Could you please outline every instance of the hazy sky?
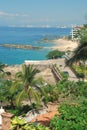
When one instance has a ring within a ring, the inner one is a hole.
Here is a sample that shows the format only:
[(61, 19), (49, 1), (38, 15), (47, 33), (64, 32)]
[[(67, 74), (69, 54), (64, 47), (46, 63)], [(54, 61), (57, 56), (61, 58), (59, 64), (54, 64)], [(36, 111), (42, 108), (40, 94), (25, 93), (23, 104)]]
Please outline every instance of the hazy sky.
[(0, 26), (26, 26), (30, 25), (37, 26), (43, 26), (48, 25), (53, 26), (70, 25), (77, 24), (77, 25), (86, 23), (87, 21), (87, 17), (86, 19), (87, 13), (87, 0), (0, 0)]

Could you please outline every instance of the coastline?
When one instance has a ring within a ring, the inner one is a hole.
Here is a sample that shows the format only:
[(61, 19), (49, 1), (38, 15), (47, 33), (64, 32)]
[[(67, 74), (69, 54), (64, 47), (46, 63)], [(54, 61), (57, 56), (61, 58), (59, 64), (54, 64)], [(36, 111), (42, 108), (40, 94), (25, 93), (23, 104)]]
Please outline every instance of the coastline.
[(67, 39), (62, 38), (56, 39), (52, 40), (52, 43), (56, 45), (54, 45), (50, 48), (53, 50), (58, 49), (60, 51), (64, 51), (71, 50), (71, 51), (75, 50), (78, 46), (78, 42), (75, 42)]
[[(51, 50), (56, 50), (56, 49), (60, 51), (67, 51), (68, 50), (73, 51), (78, 47), (79, 43), (77, 42), (72, 41), (64, 38), (57, 38), (59, 39), (50, 40), (52, 41), (48, 42), (50, 44), (51, 43), (54, 45), (50, 47), (46, 47), (49, 48)], [(43, 63), (43, 65), (52, 63), (55, 61), (51, 59), (52, 60), (47, 59), (45, 60), (25, 60), (22, 64), (18, 64), (10, 65), (8, 66), (16, 67), (20, 66), (25, 63), (26, 64), (31, 64), (38, 65), (38, 64), (42, 65)], [(56, 59), (55, 60), (56, 62)]]
[[(68, 28), (64, 29), (58, 28), (49, 28), (45, 29), (41, 28), (31, 28), (33, 29), (29, 28), (21, 28), (21, 32), (19, 28), (6, 28), (2, 28), (1, 32), (3, 37), (1, 37), (0, 42), (2, 44), (10, 44), (15, 45), (13, 44), (22, 45), (20, 44), (25, 45), (32, 45), (37, 47), (39, 46), (42, 48), (40, 49), (23, 49), (27, 47), (23, 46), (18, 47), (20, 46), (14, 46), (14, 49), (13, 46), (9, 47), (9, 48), (1, 46), (0, 47), (0, 55), (1, 53), (0, 58), (2, 63), (9, 65), (13, 65), (18, 64), (18, 65), (24, 63), (25, 60), (46, 60), (46, 56), (49, 51), (51, 51), (51, 47), (57, 45), (54, 43), (52, 43), (52, 39), (55, 39), (64, 35), (66, 37), (69, 33), (70, 35), (70, 30), (72, 29)], [(3, 29), (6, 33), (6, 38), (3, 32)], [(12, 38), (11, 35), (13, 35), (14, 36)], [(9, 29), (9, 31), (7, 30)], [(13, 31), (13, 34), (12, 33)]]
[[(36, 78), (42, 77), (40, 78), (44, 79), (45, 82), (49, 83), (53, 84), (51, 83), (56, 83), (53, 75), (49, 66), (53, 64), (57, 64), (59, 67), (60, 65), (64, 66), (61, 68), (63, 72), (64, 68), (65, 68), (66, 72), (67, 71), (67, 67), (64, 67), (65, 66), (65, 58), (62, 58), (58, 59), (52, 59), (48, 60), (50, 59), (44, 60), (25, 60), (23, 64), (30, 65), (35, 65), (40, 71), (41, 72), (37, 74)], [(69, 40), (61, 38), (62, 39), (56, 39), (52, 41), (53, 45), (54, 46), (49, 48), (52, 49), (57, 49), (61, 51), (65, 51), (69, 50), (73, 51), (78, 45), (78, 44), (77, 42), (73, 42)], [(12, 73), (11, 79), (12, 77), (14, 80), (15, 75), (17, 72), (22, 70), (22, 64), (20, 65), (14, 65), (5, 67), (4, 69), (5, 73), (7, 71)], [(71, 73), (70, 71), (70, 75), (74, 75)]]

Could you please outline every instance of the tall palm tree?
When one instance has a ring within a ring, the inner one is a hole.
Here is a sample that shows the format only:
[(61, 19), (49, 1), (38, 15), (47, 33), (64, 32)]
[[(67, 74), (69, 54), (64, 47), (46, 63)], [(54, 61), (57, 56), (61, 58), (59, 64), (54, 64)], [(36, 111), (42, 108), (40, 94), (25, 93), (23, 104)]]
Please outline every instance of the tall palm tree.
[(34, 68), (34, 66), (32, 65), (28, 65), (28, 66), (24, 64), (22, 67), (22, 71), (21, 71), (16, 74), (16, 78), (17, 77), (21, 80), (23, 88), (21, 92), (18, 96), (17, 100), (17, 104), (19, 104), (19, 103), (23, 97), (24, 94), (28, 94), (27, 95), (29, 99), (31, 105), (32, 103), (32, 99), (31, 101), (32, 97), (34, 97), (34, 100), (38, 100), (38, 102), (40, 102), (40, 98), (39, 97), (38, 99), (39, 95), (37, 91), (37, 89), (35, 89), (36, 85), (34, 84), (36, 83), (34, 79), (36, 74), (39, 72), (38, 69)]
[(80, 43), (79, 45), (74, 52), (72, 56), (69, 60), (66, 60), (66, 65), (70, 65), (81, 60), (81, 61), (85, 62), (87, 59), (87, 42), (83, 42), (85, 43)]

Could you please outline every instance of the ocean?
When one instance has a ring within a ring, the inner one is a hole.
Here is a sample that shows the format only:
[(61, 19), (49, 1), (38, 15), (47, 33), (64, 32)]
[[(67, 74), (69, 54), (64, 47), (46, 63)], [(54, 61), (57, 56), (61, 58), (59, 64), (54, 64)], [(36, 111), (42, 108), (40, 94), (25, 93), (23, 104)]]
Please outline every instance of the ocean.
[[(45, 60), (46, 58), (47, 53), (52, 50), (49, 49), (49, 47), (53, 45), (53, 43), (48, 43), (48, 41), (50, 42), (52, 40), (59, 37), (64, 36), (68, 36), (70, 34), (71, 28), (29, 28), (19, 27), (21, 28), (15, 27), (0, 27), (0, 62), (5, 64), (12, 65), (16, 64), (20, 64), (24, 63), (25, 60)], [(28, 50), (22, 49), (8, 48), (1, 46), (3, 44), (19, 44), (28, 45), (37, 46), (44, 47), (41, 49)]]

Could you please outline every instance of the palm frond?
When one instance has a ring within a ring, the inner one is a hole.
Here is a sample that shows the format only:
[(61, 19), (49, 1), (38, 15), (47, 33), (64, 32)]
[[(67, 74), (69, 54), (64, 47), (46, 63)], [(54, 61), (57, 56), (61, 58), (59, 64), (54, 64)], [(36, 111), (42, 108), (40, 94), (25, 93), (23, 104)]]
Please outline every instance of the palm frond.
[(3, 68), (5, 67), (5, 64), (0, 63), (0, 71), (4, 72)]
[(18, 92), (20, 85), (20, 83), (18, 82), (12, 82), (11, 86), (9, 90), (10, 93), (13, 94), (17, 91)]
[(41, 103), (40, 96), (39, 92), (34, 90), (30, 85), (28, 88), (28, 91), (27, 92), (30, 99), (32, 101), (33, 98), (34, 100), (37, 104), (40, 104)]
[(23, 75), (22, 77), (22, 72), (17, 72), (15, 75), (16, 78), (21, 78), (22, 80)]
[(71, 65), (72, 63), (77, 62), (81, 60), (84, 60), (82, 61), (87, 60), (87, 42), (86, 42), (82, 44), (79, 44), (79, 45), (74, 52), (72, 56), (69, 60), (66, 60), (66, 65)]
[(16, 105), (19, 106), (20, 106), (21, 102), (25, 96), (26, 94), (24, 90), (23, 90), (17, 95), (16, 100)]

